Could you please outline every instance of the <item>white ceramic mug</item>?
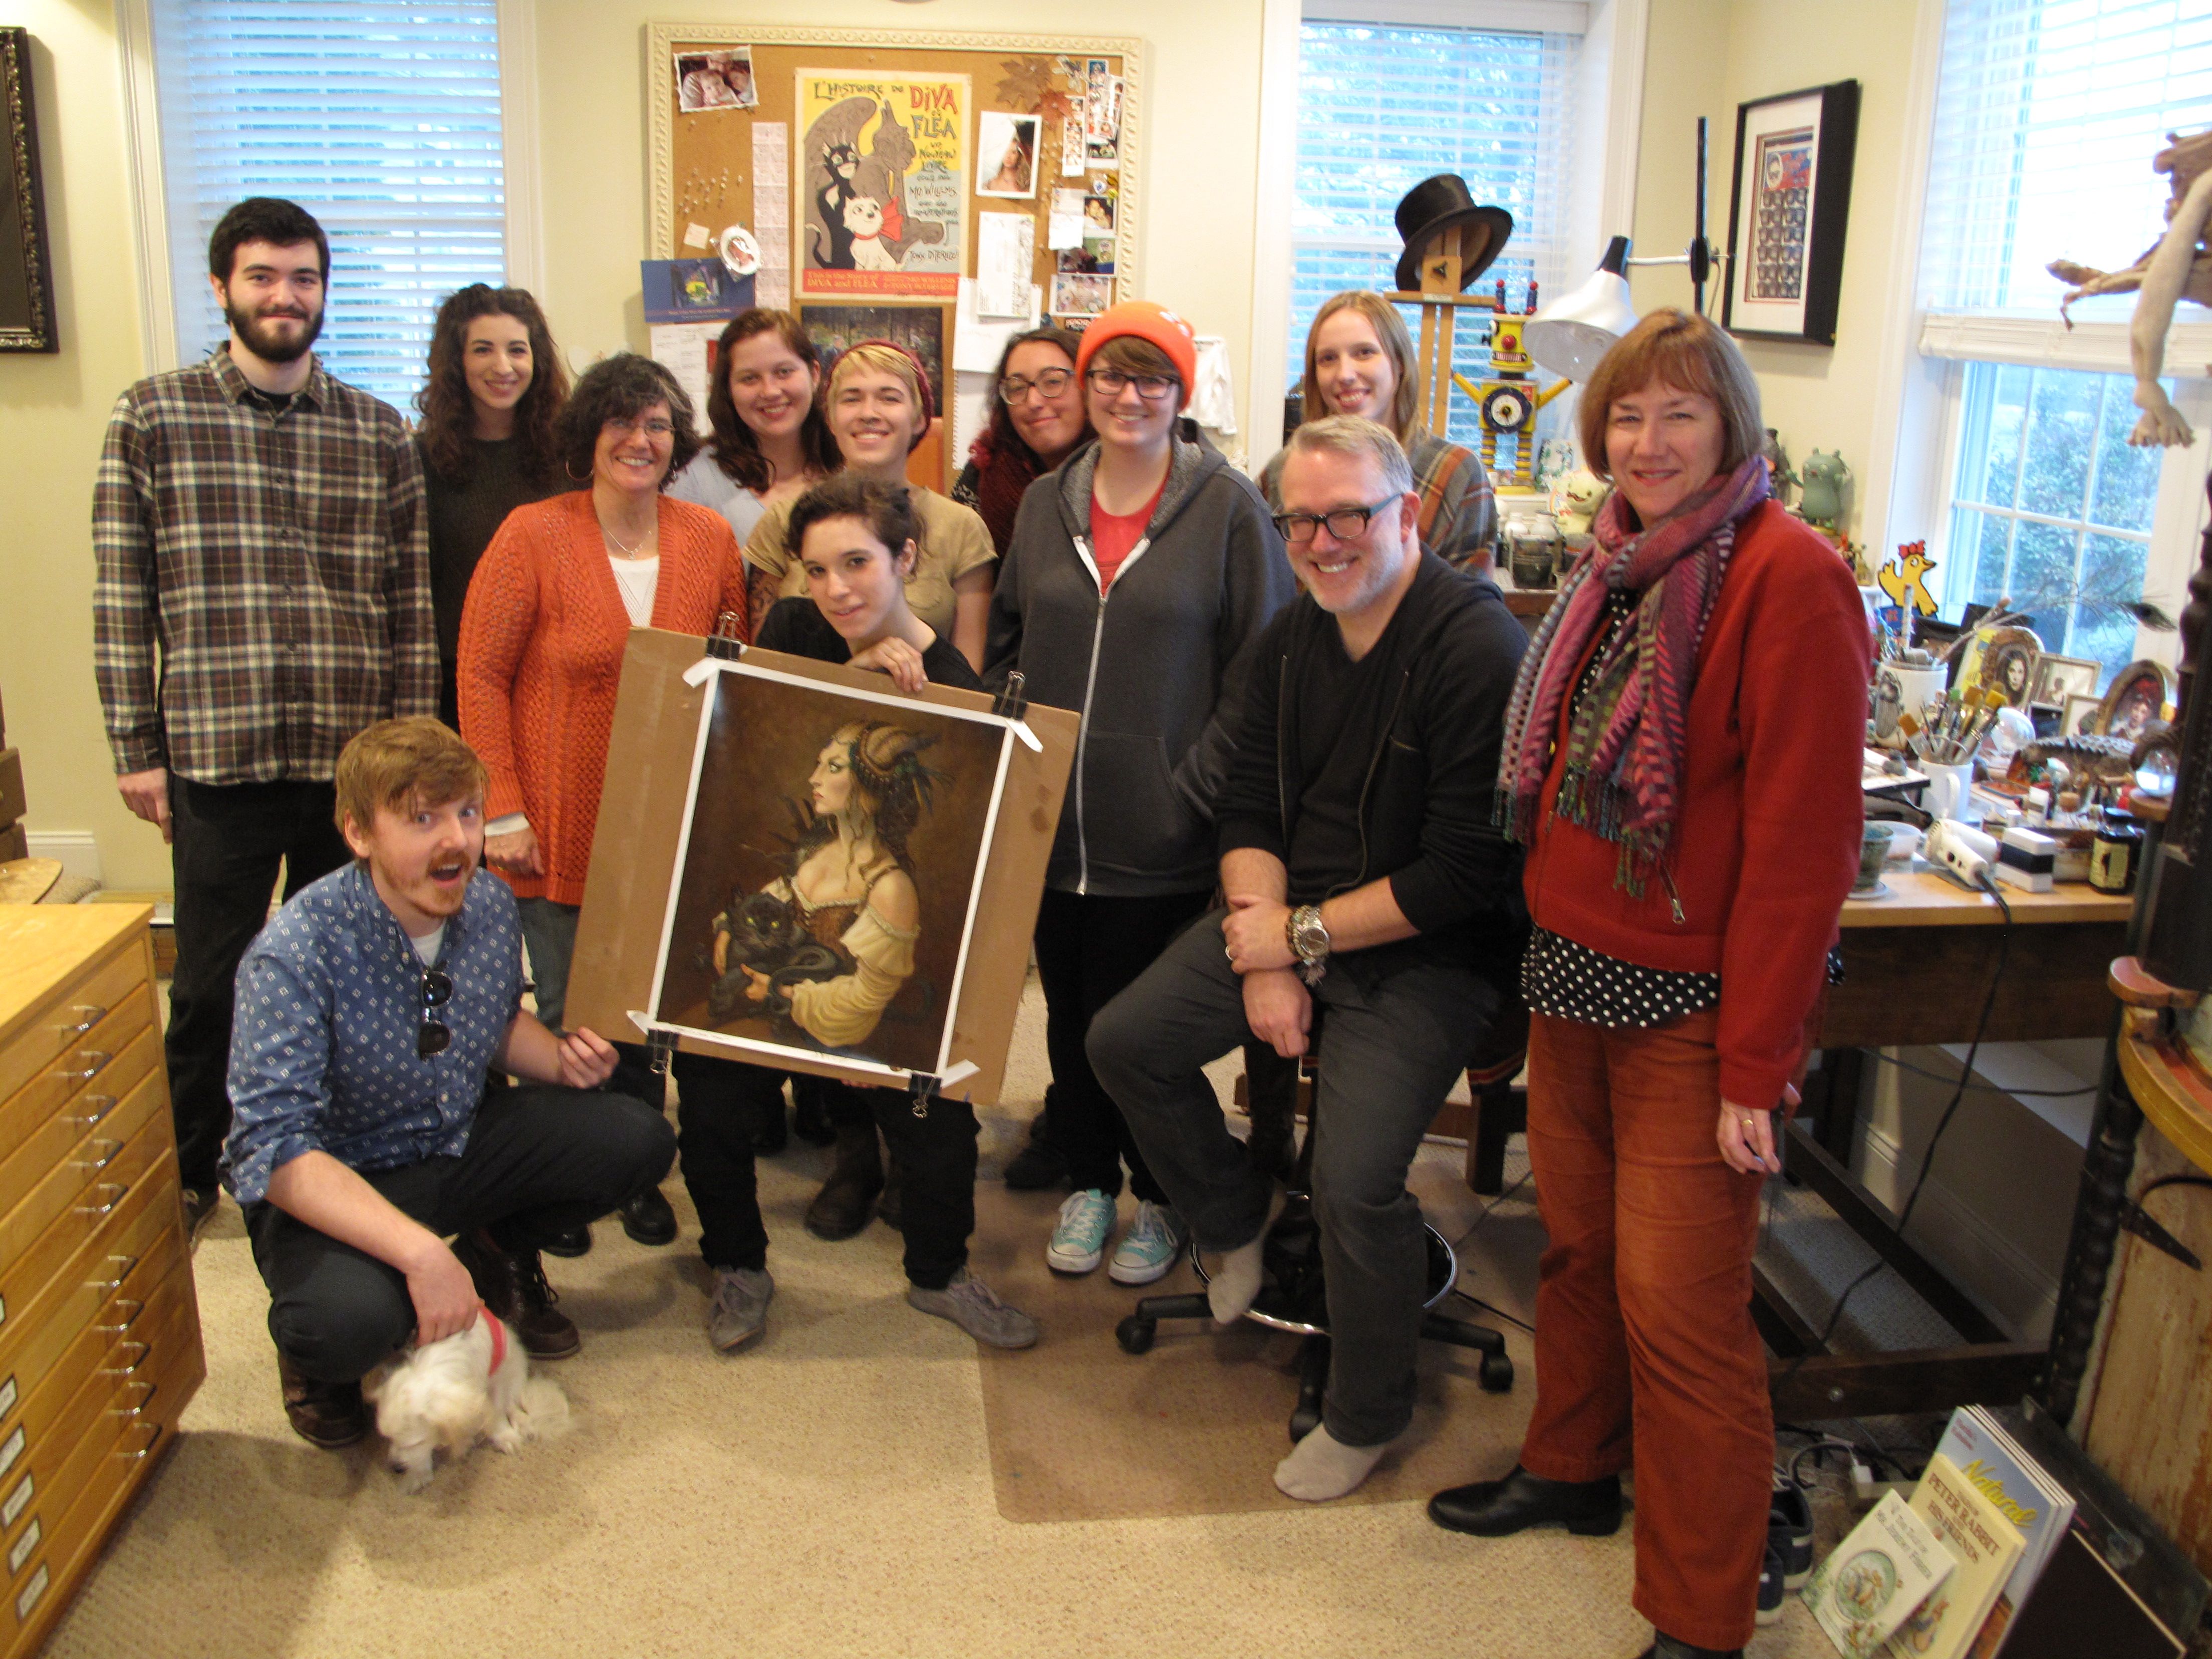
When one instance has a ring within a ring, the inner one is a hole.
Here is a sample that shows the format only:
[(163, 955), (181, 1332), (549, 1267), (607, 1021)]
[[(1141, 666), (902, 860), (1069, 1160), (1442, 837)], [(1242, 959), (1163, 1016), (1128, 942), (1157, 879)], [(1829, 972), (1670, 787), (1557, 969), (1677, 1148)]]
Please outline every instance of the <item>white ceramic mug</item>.
[(1935, 818), (1950, 818), (1966, 823), (1973, 773), (1972, 762), (1953, 764), (1920, 763), (1929, 780), (1920, 804)]

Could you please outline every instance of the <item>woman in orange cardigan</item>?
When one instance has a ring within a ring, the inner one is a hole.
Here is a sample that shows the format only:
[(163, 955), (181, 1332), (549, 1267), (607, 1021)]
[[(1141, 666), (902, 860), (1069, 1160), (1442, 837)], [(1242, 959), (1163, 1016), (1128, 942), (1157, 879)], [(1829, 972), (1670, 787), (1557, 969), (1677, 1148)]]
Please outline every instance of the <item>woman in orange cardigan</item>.
[[(666, 498), (665, 486), (699, 449), (690, 399), (667, 369), (646, 357), (623, 353), (597, 365), (582, 378), (561, 416), (556, 434), (567, 477), (585, 486), (514, 510), (495, 535), (471, 581), (457, 654), (461, 732), (488, 768), (486, 860), (515, 890), (541, 1020), (559, 1030), (623, 658), (633, 625), (705, 635), (723, 611), (734, 612), (747, 638), (744, 564), (729, 525), (712, 510)], [(623, 1207), (624, 1229), (642, 1243), (667, 1243), (676, 1236), (672, 1211), (651, 1188)], [(635, 1062), (620, 1067), (615, 1086), (657, 1103), (660, 1080)]]

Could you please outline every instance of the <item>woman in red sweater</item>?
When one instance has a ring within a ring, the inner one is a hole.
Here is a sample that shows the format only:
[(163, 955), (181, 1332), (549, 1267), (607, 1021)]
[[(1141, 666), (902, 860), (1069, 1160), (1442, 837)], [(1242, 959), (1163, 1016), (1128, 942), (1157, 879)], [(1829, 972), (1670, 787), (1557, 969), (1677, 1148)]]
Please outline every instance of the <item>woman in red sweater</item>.
[[(491, 539), (471, 582), (460, 629), (457, 666), (462, 732), (488, 768), (486, 860), (515, 890), (542, 1021), (558, 1031), (601, 791), (617, 689), (630, 628), (647, 626), (697, 635), (713, 632), (720, 612), (733, 612), (749, 639), (743, 559), (727, 522), (713, 510), (665, 497), (665, 484), (699, 450), (690, 400), (668, 370), (645, 357), (623, 353), (596, 365), (578, 383), (556, 428), (566, 477), (583, 486), (514, 510)], [(642, 1243), (666, 1243), (676, 1236), (672, 1211), (651, 1188), (623, 1207), (624, 1229)], [(659, 1104), (660, 1082), (641, 1063), (621, 1067), (615, 1087)]]
[(1602, 361), (1583, 394), (1579, 431), (1587, 461), (1617, 487), (1524, 661), (1508, 716), (1498, 798), (1528, 854), (1523, 881), (1535, 927), (1523, 975), (1531, 1017), (1529, 1152), (1550, 1244), (1541, 1263), (1536, 1321), (1537, 1401), (1519, 1465), (1506, 1477), (1439, 1493), (1430, 1510), (1439, 1525), (1490, 1537), (1552, 1522), (1586, 1534), (1613, 1532), (1622, 1515), (1618, 1474), (1632, 1461), (1637, 1472), (1636, 1607), (1655, 1623), (1655, 1659), (1737, 1654), (1752, 1634), (1766, 1544), (1773, 1431), (1763, 1351), (1748, 1312), (1758, 1203), (1765, 1174), (1779, 1171), (1775, 1115), (1787, 1099), (1861, 843), (1860, 754), (1871, 647), (1853, 576), (1830, 545), (1770, 500), (1757, 384), (1729, 337), (1704, 319), (1667, 309), (1648, 317)]

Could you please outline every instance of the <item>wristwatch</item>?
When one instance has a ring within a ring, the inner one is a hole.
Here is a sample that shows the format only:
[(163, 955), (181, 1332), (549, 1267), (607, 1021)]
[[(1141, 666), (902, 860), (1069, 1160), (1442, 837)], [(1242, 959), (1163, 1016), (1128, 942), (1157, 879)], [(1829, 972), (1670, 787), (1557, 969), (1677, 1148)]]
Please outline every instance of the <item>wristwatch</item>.
[(1326, 971), (1327, 958), (1331, 950), (1331, 939), (1317, 906), (1309, 905), (1294, 908), (1286, 918), (1286, 938), (1288, 945), (1298, 961), (1300, 975), (1310, 988), (1318, 984)]

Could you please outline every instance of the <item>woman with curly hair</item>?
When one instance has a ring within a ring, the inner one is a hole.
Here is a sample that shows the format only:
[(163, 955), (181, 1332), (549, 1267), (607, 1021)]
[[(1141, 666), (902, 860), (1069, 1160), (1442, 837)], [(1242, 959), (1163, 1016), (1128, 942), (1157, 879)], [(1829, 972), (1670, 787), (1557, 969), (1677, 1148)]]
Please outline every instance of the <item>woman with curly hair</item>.
[[(942, 777), (923, 758), (932, 739), (892, 722), (870, 720), (841, 725), (821, 749), (808, 781), (807, 823), (793, 851), (790, 872), (761, 890), (837, 969), (828, 976), (783, 985), (751, 966), (738, 963), (738, 1010), (772, 1018), (790, 1040), (842, 1051), (865, 1043), (915, 972), (921, 909), (908, 843)], [(1037, 1340), (1037, 1326), (967, 1271), (968, 1240), (973, 1230), (978, 1125), (969, 1104), (933, 1094), (918, 1106), (900, 1090), (843, 1089), (869, 1113), (869, 1145), (879, 1127), (903, 1171), (902, 1227), (910, 1306), (954, 1322), (987, 1346), (1023, 1349)], [(748, 1093), (779, 1086), (776, 1072), (742, 1064), (729, 1066), (710, 1091), (685, 1085), (680, 1107), (684, 1174), (702, 1220), (702, 1249), (716, 1278), (708, 1318), (711, 1344), (726, 1352), (758, 1337), (773, 1294), (750, 1150), (741, 1133)], [(729, 975), (737, 906), (716, 917), (711, 962), (718, 978)], [(898, 592), (896, 574), (877, 584)]]
[[(742, 558), (727, 524), (710, 510), (666, 498), (667, 478), (698, 451), (691, 403), (670, 371), (649, 359), (624, 352), (597, 364), (580, 379), (558, 422), (562, 471), (579, 488), (515, 510), (495, 534), (471, 584), (459, 631), (459, 672), (461, 732), (489, 770), (485, 861), (514, 889), (542, 1021), (559, 1030), (623, 656), (633, 626), (705, 635), (727, 611), (748, 638)], [(623, 1207), (624, 1228), (641, 1242), (665, 1243), (675, 1237), (675, 1218), (657, 1191), (648, 1188)], [(621, 1091), (657, 1103), (664, 1089), (632, 1049), (617, 1076)]]
[(720, 370), (708, 392), (707, 411), (713, 434), (703, 451), (680, 471), (667, 490), (672, 498), (709, 507), (723, 515), (742, 545), (768, 507), (788, 502), (811, 485), (838, 470), (842, 461), (820, 407), (822, 373), (819, 354), (796, 318), (787, 311), (754, 307), (732, 318), (720, 335), (714, 360)]
[(951, 491), (951, 499), (978, 512), (1002, 558), (1011, 542), (1015, 516), (1030, 483), (1057, 467), (1093, 435), (1074, 366), (1081, 337), (1068, 328), (1050, 325), (1018, 335), (1006, 345), (994, 374), (990, 416)]
[(441, 672), (441, 719), (457, 728), (456, 658), (461, 617), (471, 578), (486, 546), (509, 512), (560, 489), (556, 422), (568, 394), (568, 380), (542, 311), (527, 290), (478, 284), (465, 287), (446, 299), (434, 322), (426, 382), (415, 400), (422, 417), (416, 436), (425, 473), (433, 602)]

